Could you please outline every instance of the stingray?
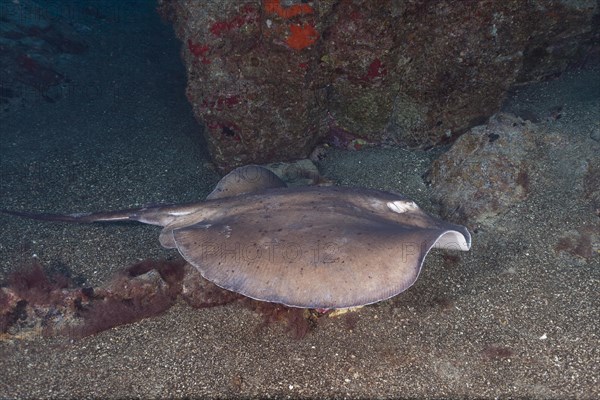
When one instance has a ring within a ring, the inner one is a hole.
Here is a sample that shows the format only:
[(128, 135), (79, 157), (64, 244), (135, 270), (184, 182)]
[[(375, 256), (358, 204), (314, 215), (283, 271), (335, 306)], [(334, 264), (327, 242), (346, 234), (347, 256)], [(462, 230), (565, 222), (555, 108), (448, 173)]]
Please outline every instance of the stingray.
[(394, 296), (406, 290), (416, 281), (428, 252), (433, 248), (467, 251), (471, 245), (471, 236), (465, 227), (440, 220), (425, 213), (414, 202), (403, 196), (383, 191), (362, 188), (313, 186), (289, 188), (282, 180), (266, 168), (252, 165), (238, 168), (224, 177), (204, 202), (157, 206), (108, 212), (65, 214), (50, 214), (3, 210), (3, 213), (41, 220), (82, 223), (114, 221), (136, 221), (163, 227), (159, 239), (163, 247), (177, 249), (185, 260), (197, 268), (203, 277), (221, 287), (255, 299), (294, 307), (328, 309), (354, 307), (374, 303)]

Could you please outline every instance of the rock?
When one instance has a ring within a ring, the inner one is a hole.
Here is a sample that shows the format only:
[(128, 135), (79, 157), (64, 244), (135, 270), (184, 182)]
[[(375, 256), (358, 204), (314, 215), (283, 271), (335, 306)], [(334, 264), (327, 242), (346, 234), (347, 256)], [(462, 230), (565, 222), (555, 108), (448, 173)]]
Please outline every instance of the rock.
[(188, 71), (188, 96), (197, 119), (203, 123), (213, 159), (223, 172), (243, 164), (272, 162), (307, 157), (315, 144), (325, 141), (344, 147), (358, 143), (397, 143), (415, 145), (429, 145), (443, 142), (484, 121), (499, 108), (508, 88), (513, 84), (542, 79), (561, 73), (571, 61), (581, 61), (592, 46), (592, 38), (600, 32), (594, 23), (600, 8), (595, 0), (567, 1), (479, 1), (462, 2), (416, 0), (409, 2), (357, 0), (267, 1), (209, 0), (200, 2), (188, 0), (158, 0), (162, 14), (174, 24), (176, 35), (183, 41), (182, 55)]
[(131, 266), (119, 272), (106, 284), (99, 287), (75, 287), (64, 275), (49, 276), (42, 266), (36, 263), (27, 268), (14, 271), (9, 277), (7, 287), (0, 287), (0, 340), (15, 338), (27, 338), (42, 335), (64, 335), (74, 338), (84, 337), (116, 326), (134, 322), (141, 319), (157, 315), (167, 310), (175, 301), (181, 292), (185, 264), (182, 260), (168, 261), (156, 261), (146, 260)]
[(287, 163), (275, 163), (264, 165), (262, 166), (269, 169), (284, 181), (289, 186), (305, 186), (319, 184), (323, 183), (324, 179), (321, 177), (317, 167), (309, 158)]
[(531, 123), (509, 114), (499, 114), (489, 119), (488, 124), (474, 128), (457, 139), (450, 150), (434, 161), (427, 177), (435, 190), (434, 200), (441, 205), (441, 213), (447, 218), (459, 221), (485, 224), (508, 208), (527, 198), (529, 190), (529, 170), (528, 153), (534, 146), (534, 134), (537, 128)]
[(111, 298), (111, 300), (129, 300), (155, 296), (160, 295), (166, 295), (169, 291), (169, 285), (162, 278), (157, 270), (151, 270), (141, 275), (135, 276), (130, 276), (127, 274), (117, 274), (108, 284), (103, 287), (98, 288), (94, 290), (95, 296), (106, 298)]
[(0, 32), (0, 67), (2, 71), (2, 79), (0, 83), (0, 110), (5, 113), (15, 110), (26, 104), (33, 104), (40, 99), (49, 102), (53, 102), (65, 96), (63, 85), (68, 81), (65, 71), (68, 65), (73, 63), (73, 58), (85, 52), (88, 47), (71, 25), (67, 16), (57, 14), (51, 10), (53, 5), (43, 5), (31, 0), (21, 0), (19, 1), (4, 1), (0, 6), (2, 25)]
[(309, 10), (308, 4), (283, 9), (274, 7), (274, 2), (250, 2), (211, 0), (202, 2), (190, 1), (168, 2), (170, 15), (175, 17), (177, 34), (183, 42), (182, 56), (188, 69), (187, 95), (196, 116), (205, 126), (205, 133), (213, 159), (223, 172), (240, 165), (295, 158), (305, 158), (317, 141), (327, 131), (323, 123), (327, 111), (319, 104), (324, 102), (324, 90), (314, 90), (312, 79), (314, 64), (310, 53), (300, 50), (312, 40), (316, 15), (296, 10)]

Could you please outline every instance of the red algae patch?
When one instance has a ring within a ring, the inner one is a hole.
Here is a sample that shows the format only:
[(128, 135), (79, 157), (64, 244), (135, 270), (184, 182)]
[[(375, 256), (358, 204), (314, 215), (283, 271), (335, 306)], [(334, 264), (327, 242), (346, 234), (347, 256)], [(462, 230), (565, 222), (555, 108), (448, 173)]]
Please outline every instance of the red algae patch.
[(238, 300), (242, 306), (262, 315), (262, 323), (257, 326), (258, 331), (272, 324), (284, 324), (285, 330), (292, 338), (302, 339), (316, 326), (316, 319), (322, 315), (313, 311), (253, 300), (221, 288), (204, 279), (196, 269), (181, 259), (171, 260), (145, 260), (121, 270), (106, 284), (99, 287), (75, 287), (67, 277), (50, 273), (38, 262), (12, 273), (7, 280), (6, 286), (0, 287), (0, 340), (20, 339), (60, 335), (75, 339), (97, 334), (109, 329), (159, 315), (166, 311), (179, 299), (197, 309), (221, 306)]

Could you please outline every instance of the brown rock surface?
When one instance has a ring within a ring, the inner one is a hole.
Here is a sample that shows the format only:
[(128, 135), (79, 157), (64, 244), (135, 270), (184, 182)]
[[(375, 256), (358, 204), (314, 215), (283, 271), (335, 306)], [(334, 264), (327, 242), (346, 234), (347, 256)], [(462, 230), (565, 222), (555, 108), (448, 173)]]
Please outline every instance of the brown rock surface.
[(163, 15), (173, 21), (177, 35), (183, 41), (182, 56), (188, 70), (188, 96), (197, 118), (206, 125), (205, 133), (214, 160), (223, 171), (239, 165), (306, 157), (318, 141), (329, 141), (336, 145), (356, 149), (366, 142), (375, 143), (389, 142), (416, 145), (428, 145), (442, 142), (481, 122), (498, 110), (508, 88), (515, 83), (542, 79), (561, 73), (570, 63), (583, 60), (598, 33), (593, 20), (599, 16), (596, 1), (512, 1), (432, 2), (421, 0), (411, 2), (327, 0), (304, 2), (213, 0), (200, 2), (188, 0), (159, 0)]
[[(525, 201), (540, 201), (529, 197), (534, 193), (548, 201), (555, 202), (567, 212), (574, 212), (572, 201), (563, 203), (556, 199), (559, 193), (565, 192), (586, 204), (583, 211), (587, 215), (599, 214), (599, 198), (600, 160), (594, 141), (583, 135), (577, 136), (558, 129), (555, 121), (533, 123), (507, 113), (499, 113), (490, 118), (487, 124), (473, 128), (457, 139), (450, 149), (434, 161), (426, 177), (434, 190), (432, 198), (440, 207), (440, 212), (447, 218), (466, 224), (473, 229), (494, 226), (500, 217), (522, 210)], [(554, 250), (589, 259), (598, 254), (598, 218), (591, 218), (594, 222), (571, 227), (559, 226), (566, 231), (555, 246)], [(513, 229), (518, 230), (522, 221), (515, 219)]]
[(450, 150), (434, 161), (428, 178), (436, 190), (435, 195), (437, 202), (441, 204), (442, 212), (445, 216), (457, 218), (462, 221), (471, 221), (483, 222), (501, 213), (511, 206), (525, 199), (528, 194), (529, 186), (530, 164), (528, 159), (535, 144), (536, 125), (509, 114), (500, 114), (491, 118), (488, 124), (476, 127), (460, 137), (453, 145)]

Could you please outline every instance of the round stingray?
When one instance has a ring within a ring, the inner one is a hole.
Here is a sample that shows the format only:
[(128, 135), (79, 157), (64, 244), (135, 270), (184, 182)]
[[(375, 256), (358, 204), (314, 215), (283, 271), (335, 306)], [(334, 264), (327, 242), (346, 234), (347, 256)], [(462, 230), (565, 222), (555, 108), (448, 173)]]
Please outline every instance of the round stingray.
[[(464, 227), (447, 223), (423, 213), (411, 200), (385, 192), (327, 187), (275, 190), (214, 201), (216, 211), (205, 220), (172, 231), (178, 249), (186, 260), (198, 268), (205, 278), (224, 288), (255, 299), (306, 308), (340, 308), (364, 305), (392, 297), (410, 287), (418, 277), (425, 256), (436, 242), (442, 247), (466, 250), (470, 247), (470, 235)], [(242, 200), (245, 207), (234, 207)]]

